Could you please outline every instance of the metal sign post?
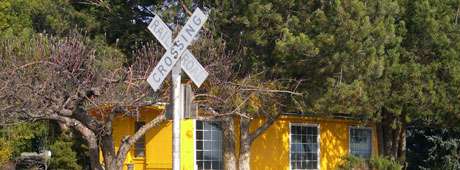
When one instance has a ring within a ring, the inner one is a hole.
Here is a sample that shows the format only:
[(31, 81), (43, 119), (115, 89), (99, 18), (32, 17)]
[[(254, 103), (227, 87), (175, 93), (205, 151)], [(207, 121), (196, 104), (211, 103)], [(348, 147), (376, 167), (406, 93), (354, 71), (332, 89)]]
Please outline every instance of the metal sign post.
[(207, 16), (198, 7), (179, 33), (175, 40), (172, 43), (172, 32), (162, 20), (157, 15), (149, 25), (148, 28), (153, 34), (167, 50), (148, 78), (147, 81), (156, 92), (159, 89), (166, 76), (172, 71), (172, 89), (171, 102), (173, 105), (173, 170), (180, 170), (180, 122), (184, 110), (183, 107), (183, 103), (181, 95), (181, 69), (185, 69), (184, 70), (198, 87), (202, 84), (208, 75), (206, 71), (191, 53), (186, 49), (192, 42), (207, 19)]
[(171, 90), (172, 94), (172, 98), (171, 98), (173, 106), (173, 133), (172, 137), (173, 143), (173, 170), (179, 170), (180, 168), (180, 128), (181, 130), (180, 122), (182, 115), (182, 108), (181, 101), (182, 97), (180, 96), (181, 94), (181, 74), (180, 61), (178, 61), (172, 70), (172, 88)]

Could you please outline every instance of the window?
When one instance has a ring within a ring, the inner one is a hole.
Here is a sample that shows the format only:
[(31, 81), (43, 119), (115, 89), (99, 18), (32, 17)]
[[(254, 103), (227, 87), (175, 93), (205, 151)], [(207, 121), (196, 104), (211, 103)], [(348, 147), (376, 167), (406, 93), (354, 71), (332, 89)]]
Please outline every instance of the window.
[(223, 169), (223, 164), (222, 139), (223, 133), (219, 122), (214, 122), (196, 121), (196, 164), (198, 169), (216, 170)]
[(370, 128), (365, 128), (351, 127), (350, 130), (350, 153), (356, 156), (359, 156), (365, 158), (370, 158), (371, 154), (371, 134), (372, 132)]
[(318, 134), (319, 130), (318, 126), (314, 125), (291, 125), (290, 130), (290, 163), (291, 169), (296, 170), (319, 169), (319, 145)]
[[(134, 153), (135, 157), (144, 157), (145, 155), (145, 136), (143, 135), (142, 137), (137, 140), (135, 144), (135, 148)], [(137, 132), (144, 124), (144, 122), (136, 122), (135, 125), (135, 132)]]

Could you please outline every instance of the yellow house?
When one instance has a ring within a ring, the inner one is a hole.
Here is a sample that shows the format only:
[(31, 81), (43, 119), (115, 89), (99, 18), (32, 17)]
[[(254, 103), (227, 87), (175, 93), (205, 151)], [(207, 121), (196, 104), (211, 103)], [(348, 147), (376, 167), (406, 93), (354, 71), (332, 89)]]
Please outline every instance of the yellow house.
[[(252, 169), (320, 169), (324, 170), (335, 169), (340, 165), (343, 157), (351, 153), (365, 157), (378, 154), (378, 147), (376, 125), (372, 123), (367, 123), (341, 118), (320, 118), (302, 115), (287, 114), (281, 116), (272, 126), (255, 140), (251, 147), (250, 165)], [(189, 170), (198, 169), (223, 169), (222, 150), (222, 131), (219, 122), (205, 122), (191, 119), (181, 121), (181, 169)], [(124, 169), (131, 167), (136, 170), (172, 169), (172, 122), (165, 122), (159, 126), (149, 130), (141, 140), (131, 150), (125, 161)], [(142, 109), (139, 118), (116, 117), (113, 126), (115, 147), (118, 147), (123, 136), (133, 134), (138, 127), (163, 112), (164, 106), (153, 106)], [(251, 130), (257, 127), (263, 122), (255, 120), (251, 125)], [(235, 141), (237, 150), (239, 141)]]

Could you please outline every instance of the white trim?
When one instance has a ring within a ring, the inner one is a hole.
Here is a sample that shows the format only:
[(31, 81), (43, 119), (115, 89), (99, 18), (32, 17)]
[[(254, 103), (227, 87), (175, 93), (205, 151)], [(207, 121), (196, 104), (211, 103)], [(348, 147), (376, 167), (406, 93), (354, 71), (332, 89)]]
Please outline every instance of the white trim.
[(349, 144), (348, 150), (348, 154), (350, 155), (352, 154), (351, 147), (351, 130), (354, 129), (359, 129), (370, 130), (371, 134), (370, 132), (370, 157), (372, 157), (373, 151), (372, 141), (373, 139), (373, 129), (370, 127), (365, 126), (361, 126), (351, 125), (353, 126), (349, 126), (348, 131), (349, 134), (348, 135), (349, 138), (348, 143), (349, 141), (348, 146)]
[(320, 139), (320, 126), (318, 123), (317, 128), (317, 141), (318, 145), (317, 148), (318, 146), (317, 157), (318, 157), (317, 160), (317, 164), (318, 170), (322, 169), (321, 168), (320, 164), (321, 165), (320, 161), (321, 163), (321, 153), (320, 149), (321, 151), (320, 146), (321, 148)]
[(320, 141), (320, 124), (306, 123), (289, 123), (289, 133), (288, 131), (289, 137), (289, 142), (288, 147), (289, 153), (288, 151), (289, 161), (289, 169), (292, 170), (291, 163), (291, 127), (294, 126), (312, 127), (316, 127), (317, 129), (317, 166), (317, 170), (319, 170), (321, 169), (320, 165), (321, 160), (320, 149), (321, 144)]

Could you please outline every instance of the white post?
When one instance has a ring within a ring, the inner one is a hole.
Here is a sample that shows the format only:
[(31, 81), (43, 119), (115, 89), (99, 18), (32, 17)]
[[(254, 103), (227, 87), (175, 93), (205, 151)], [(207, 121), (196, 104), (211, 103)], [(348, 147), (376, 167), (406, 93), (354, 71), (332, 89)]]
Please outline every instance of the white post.
[(182, 112), (182, 104), (180, 94), (181, 96), (181, 63), (179, 59), (172, 69), (172, 98), (171, 98), (173, 105), (173, 116), (172, 114), (173, 120), (173, 166), (173, 170), (180, 170), (180, 142), (181, 144), (180, 137), (180, 128), (181, 130), (180, 124)]

